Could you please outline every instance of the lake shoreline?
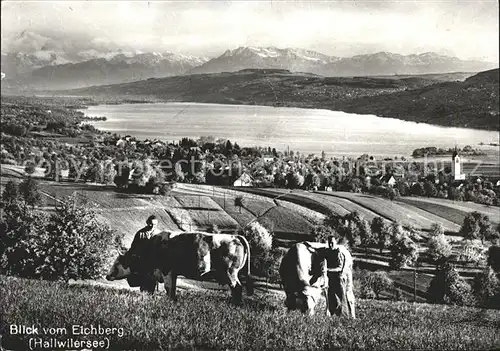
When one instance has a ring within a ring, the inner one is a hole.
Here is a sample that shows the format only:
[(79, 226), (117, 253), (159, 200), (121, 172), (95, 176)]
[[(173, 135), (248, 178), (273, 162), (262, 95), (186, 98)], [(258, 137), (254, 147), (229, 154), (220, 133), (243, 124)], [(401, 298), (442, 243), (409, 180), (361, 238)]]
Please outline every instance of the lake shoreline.
[[(498, 135), (488, 131), (467, 128), (447, 127), (364, 114), (352, 114), (324, 109), (307, 109), (299, 107), (277, 107), (262, 105), (244, 105), (209, 103), (177, 102), (152, 102), (91, 105), (86, 109), (78, 110), (88, 116), (107, 116), (107, 122), (92, 123), (96, 128), (106, 131), (127, 134), (143, 139), (175, 140), (184, 137), (196, 138), (209, 135), (233, 140), (242, 145), (268, 146), (284, 149), (288, 147), (306, 154), (311, 153), (319, 154), (322, 150), (335, 156), (359, 156), (367, 151), (379, 148), (384, 144), (383, 139), (392, 132), (399, 133), (400, 139), (391, 137), (396, 150), (386, 148), (385, 152), (375, 152), (376, 156), (410, 156), (414, 149), (428, 146), (453, 147), (457, 139), (460, 147), (473, 144), (475, 148), (483, 141), (482, 147), (491, 150), (490, 142), (497, 142)], [(428, 141), (436, 139), (444, 133), (447, 144), (430, 145)], [(380, 138), (373, 137), (370, 127), (374, 129)], [(431, 137), (427, 138), (418, 135), (419, 131)], [(187, 116), (186, 122), (179, 120)], [(482, 133), (485, 137), (479, 138)], [(301, 140), (306, 143), (305, 147)]]

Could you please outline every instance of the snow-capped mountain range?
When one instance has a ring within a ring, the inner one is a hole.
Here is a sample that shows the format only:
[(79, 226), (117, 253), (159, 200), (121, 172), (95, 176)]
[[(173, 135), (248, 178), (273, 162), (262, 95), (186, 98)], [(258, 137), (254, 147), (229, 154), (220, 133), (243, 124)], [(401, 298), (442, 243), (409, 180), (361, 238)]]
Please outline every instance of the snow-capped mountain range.
[(403, 55), (386, 52), (381, 52), (344, 58), (326, 55), (315, 51), (294, 48), (258, 47), (249, 46), (226, 51), (221, 55), (212, 59), (178, 54), (170, 52), (143, 52), (131, 50), (103, 50), (87, 49), (76, 52), (50, 47), (39, 47), (36, 51), (1, 53), (1, 69), (5, 76), (2, 85), (27, 89), (57, 89), (76, 88), (94, 85), (110, 84), (177, 75), (208, 73), (232, 72), (244, 69), (284, 69), (294, 72), (305, 72), (328, 76), (357, 76), (421, 74), (430, 73), (461, 72), (476, 72), (498, 67), (498, 63), (493, 63), (470, 60), (463, 60), (453, 57), (431, 53)]
[(189, 73), (215, 73), (227, 71), (236, 71), (247, 68), (278, 68), (298, 72), (307, 72), (327, 76), (353, 76), (378, 75), (439, 73), (460, 71), (475, 72), (498, 67), (498, 64), (485, 62), (460, 59), (435, 53), (428, 53), (408, 55), (403, 55), (386, 52), (380, 52), (373, 54), (358, 55), (346, 58), (325, 55), (314, 51), (290, 48), (280, 49), (273, 47), (264, 48), (256, 47), (241, 47), (234, 50), (228, 50), (220, 56), (192, 69)]
[(160, 53), (125, 52), (99, 53), (85, 52), (69, 57), (63, 53), (52, 53), (50, 55), (37, 53), (33, 54), (16, 53), (2, 54), (2, 70), (6, 75), (7, 80), (17, 85), (24, 85), (28, 88), (73, 88), (97, 85), (119, 83), (157, 77), (163, 77), (183, 74), (191, 69), (204, 63), (209, 59), (166, 52)]

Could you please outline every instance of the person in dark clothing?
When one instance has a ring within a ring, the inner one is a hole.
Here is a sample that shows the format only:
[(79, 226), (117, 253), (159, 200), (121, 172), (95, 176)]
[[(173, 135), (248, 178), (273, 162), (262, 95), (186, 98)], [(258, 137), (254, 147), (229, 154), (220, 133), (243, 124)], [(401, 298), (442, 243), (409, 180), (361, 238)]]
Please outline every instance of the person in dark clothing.
[(149, 272), (147, 268), (148, 265), (146, 260), (150, 257), (151, 245), (150, 239), (155, 235), (159, 233), (158, 226), (158, 220), (155, 215), (150, 215), (146, 221), (146, 227), (142, 228), (136, 233), (129, 250), (132, 256), (137, 260), (136, 265), (139, 269), (139, 273), (128, 279), (130, 287), (139, 285), (141, 291), (155, 292), (154, 291), (157, 285), (153, 272)]

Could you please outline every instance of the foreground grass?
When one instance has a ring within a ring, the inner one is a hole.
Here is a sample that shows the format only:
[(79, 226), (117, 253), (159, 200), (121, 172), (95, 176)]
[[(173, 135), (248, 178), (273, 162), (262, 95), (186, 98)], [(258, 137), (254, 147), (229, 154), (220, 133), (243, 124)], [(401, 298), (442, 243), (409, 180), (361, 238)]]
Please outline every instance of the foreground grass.
[[(150, 296), (136, 292), (85, 286), (68, 286), (64, 284), (19, 279), (2, 276), (0, 284), (0, 309), (1, 313), (0, 332), (3, 336), (3, 346), (12, 349), (26, 349), (30, 335), (9, 335), (9, 325), (16, 324), (44, 327), (66, 327), (71, 331), (71, 325), (113, 327), (124, 329), (124, 336), (110, 335), (110, 347), (116, 349), (214, 348), (221, 349), (322, 349), (326, 348), (403, 350), (410, 349), (488, 349), (500, 347), (500, 311), (398, 302), (360, 301), (357, 321), (338, 318), (329, 319), (321, 313), (313, 317), (307, 317), (297, 313), (287, 313), (283, 307), (281, 298), (271, 295), (249, 298), (245, 296), (245, 307), (238, 308), (228, 304), (228, 295), (212, 292), (180, 292), (178, 302), (169, 301), (163, 293)], [(71, 335), (57, 337), (63, 340)], [(92, 335), (91, 340), (100, 338)]]

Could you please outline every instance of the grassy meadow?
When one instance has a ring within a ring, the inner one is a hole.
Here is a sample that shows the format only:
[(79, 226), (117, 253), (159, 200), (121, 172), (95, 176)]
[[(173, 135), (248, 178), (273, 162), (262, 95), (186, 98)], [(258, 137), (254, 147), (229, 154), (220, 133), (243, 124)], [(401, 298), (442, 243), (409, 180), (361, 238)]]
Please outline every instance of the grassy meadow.
[[(492, 349), (500, 347), (500, 311), (439, 305), (418, 304), (402, 302), (359, 300), (357, 306), (357, 319), (328, 318), (321, 312), (310, 318), (297, 312), (287, 313), (283, 305), (283, 296), (261, 293), (251, 297), (244, 296), (244, 306), (238, 308), (229, 304), (228, 293), (181, 291), (176, 302), (170, 301), (162, 292), (151, 296), (133, 291), (109, 289), (103, 287), (72, 285), (7, 277), (0, 279), (0, 309), (2, 317), (0, 324), (0, 333), (4, 335), (3, 346), (8, 349), (26, 349), (29, 336), (9, 335), (9, 324), (17, 324), (44, 327), (67, 327), (71, 332), (71, 325), (112, 327), (123, 328), (123, 335), (110, 335), (110, 349), (160, 349), (179, 348), (202, 349), (362, 349), (391, 350), (425, 349), (448, 350)], [(89, 339), (99, 339), (95, 335)]]

